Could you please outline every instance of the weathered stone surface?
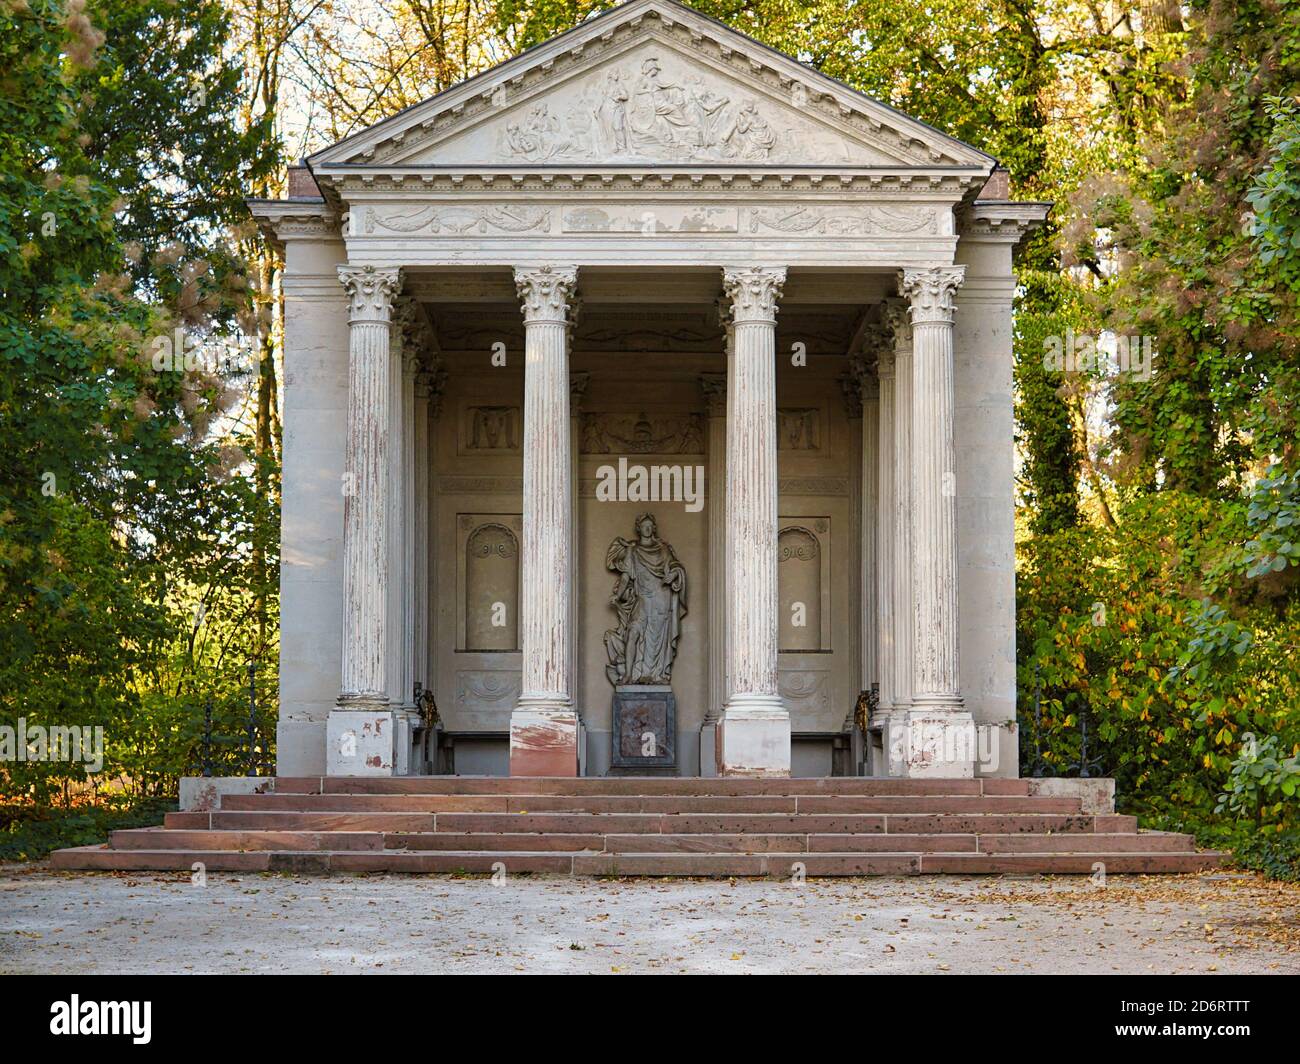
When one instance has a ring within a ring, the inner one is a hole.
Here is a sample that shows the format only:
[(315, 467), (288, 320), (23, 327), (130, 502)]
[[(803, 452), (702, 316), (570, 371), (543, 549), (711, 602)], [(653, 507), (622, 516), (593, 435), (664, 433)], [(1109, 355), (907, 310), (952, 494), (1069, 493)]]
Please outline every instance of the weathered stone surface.
[(266, 794), (275, 791), (276, 782), (275, 778), (242, 776), (224, 777), (181, 776), (179, 783), (179, 810), (184, 811), (208, 811), (222, 807), (222, 796), (233, 795)]
[[(687, 573), (668, 542), (660, 538), (655, 515), (645, 512), (637, 515), (633, 539), (616, 537), (606, 552), (605, 567), (618, 575), (609, 601), (618, 615), (618, 627), (605, 632), (604, 641), (609, 659), (605, 674), (616, 688), (669, 685), (681, 630), (681, 622), (687, 611)], [(617, 715), (619, 699), (616, 689), (615, 710)]]
[(613, 750), (610, 765), (616, 769), (635, 771), (672, 770), (676, 768), (676, 701), (670, 688), (656, 685), (624, 685), (616, 687), (613, 697)]
[(1027, 794), (1029, 781), (889, 779), (498, 779), (348, 777), (297, 783), (300, 790), (229, 796), (241, 809), (168, 813), (164, 827), (113, 832), (109, 846), (60, 850), (51, 861), (57, 869), (190, 870), (196, 863), (211, 871), (275, 871), (299, 874), (378, 872), (548, 872), (556, 874), (770, 876), (978, 873), (1184, 872), (1216, 867), (1221, 855), (1197, 852), (1191, 837), (1170, 833), (1138, 833), (1134, 817), (1080, 813), (1081, 794), (1048, 796)]

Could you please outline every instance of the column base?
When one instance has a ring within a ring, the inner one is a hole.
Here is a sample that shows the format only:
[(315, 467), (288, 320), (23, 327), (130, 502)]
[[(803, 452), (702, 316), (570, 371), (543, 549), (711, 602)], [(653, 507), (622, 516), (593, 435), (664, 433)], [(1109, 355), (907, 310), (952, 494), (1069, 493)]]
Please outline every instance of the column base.
[(731, 697), (716, 728), (719, 776), (762, 777), (789, 777), (791, 766), (791, 743), (789, 714), (777, 695), (738, 694)]
[(978, 752), (978, 734), (972, 714), (963, 710), (945, 710), (915, 706), (892, 710), (884, 721), (882, 737), (890, 777), (919, 778), (974, 778)]
[(529, 704), (522, 702), (512, 712), (510, 727), (510, 775), (530, 777), (575, 777), (580, 774), (581, 748), (583, 738), (580, 718), (572, 707), (552, 702)]
[[(410, 725), (405, 715), (389, 710), (378, 711), (371, 709), (347, 708), (341, 706), (331, 711), (326, 726), (326, 773), (331, 776), (395, 776), (409, 773)], [(356, 704), (350, 700), (349, 706)]]

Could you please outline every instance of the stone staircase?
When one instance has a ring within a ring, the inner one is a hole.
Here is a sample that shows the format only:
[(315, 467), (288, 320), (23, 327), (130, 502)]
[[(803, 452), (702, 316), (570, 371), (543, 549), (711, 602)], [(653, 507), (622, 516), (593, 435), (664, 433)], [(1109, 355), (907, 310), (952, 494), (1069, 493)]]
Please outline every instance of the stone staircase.
[(59, 850), (51, 858), (55, 869), (188, 870), (198, 861), (208, 870), (308, 874), (383, 872), (440, 873), (543, 873), (608, 876), (777, 876), (807, 876), (1020, 873), (1092, 873), (1100, 862), (1108, 873), (1186, 873), (1217, 867), (1223, 855), (1197, 851), (1189, 835), (1138, 831), (1135, 817), (1085, 811), (1083, 798), (1036, 795), (1033, 780), (922, 780), (843, 778), (782, 779), (417, 777), (403, 778), (277, 778), (267, 793), (225, 795), (214, 810), (168, 813), (163, 827), (114, 831), (108, 845)]

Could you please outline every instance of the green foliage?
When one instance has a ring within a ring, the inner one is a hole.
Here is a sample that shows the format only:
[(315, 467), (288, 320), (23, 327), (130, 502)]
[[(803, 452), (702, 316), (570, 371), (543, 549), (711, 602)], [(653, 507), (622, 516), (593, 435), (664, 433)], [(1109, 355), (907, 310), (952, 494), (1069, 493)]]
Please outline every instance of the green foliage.
[(1300, 563), (1300, 469), (1288, 474), (1279, 469), (1275, 469), (1256, 483), (1247, 514), (1253, 536), (1244, 546), (1245, 576), (1252, 578), (1283, 571)]
[(1267, 99), (1266, 114), (1273, 127), (1267, 135), (1268, 157), (1264, 166), (1255, 176), (1251, 187), (1245, 197), (1253, 212), (1250, 234), (1254, 240), (1260, 266), (1280, 272), (1277, 280), (1294, 292), (1300, 284), (1300, 180), (1300, 112), (1294, 99), (1271, 97)]
[[(1280, 612), (1267, 601), (1238, 606), (1235, 618), (1220, 604), (1187, 599), (1169, 590), (1200, 587), (1203, 560), (1219, 555), (1247, 537), (1243, 506), (1226, 508), (1191, 494), (1163, 492), (1133, 500), (1118, 511), (1118, 530), (1087, 527), (1032, 538), (1022, 546), (1018, 584), (1018, 653), (1023, 772), (1034, 772), (1036, 745), (1049, 772), (1063, 775), (1079, 758), (1079, 714), (1089, 713), (1091, 753), (1101, 757), (1101, 772), (1115, 777), (1120, 795), (1132, 807), (1195, 818), (1209, 816), (1229, 777), (1236, 745), (1246, 731), (1274, 735), (1284, 744), (1300, 742), (1300, 678), (1290, 649), (1300, 611), (1295, 603)], [(1040, 703), (1040, 724), (1034, 728), (1034, 698)]]
[[(126, 784), (138, 792), (166, 792), (185, 754), (151, 714), (160, 696), (193, 702), (199, 664), (223, 676), (216, 693), (239, 683), (245, 656), (258, 656), (272, 672), (276, 645), (267, 633), (246, 625), (250, 599), (270, 597), (276, 576), (273, 560), (258, 588), (250, 587), (249, 541), (274, 537), (275, 502), (252, 488), (238, 434), (220, 430), (239, 395), (240, 377), (213, 371), (158, 372), (152, 362), (153, 341), (180, 326), (213, 339), (220, 322), (247, 311), (247, 283), (221, 226), (242, 209), (238, 181), (268, 164), (270, 144), (234, 132), (232, 87), (239, 71), (222, 58), (228, 25), (219, 4), (142, 0), (90, 9), (90, 17), (45, 0), (0, 8), (0, 362), (0, 433), (7, 455), (0, 467), (0, 724), (102, 726), (107, 738), (106, 778), (140, 767), (160, 749), (174, 750)], [(0, 793), (67, 802), (88, 785), (83, 766), (57, 762), (16, 762), (0, 768)], [(207, 107), (178, 92), (185, 70), (212, 70)]]
[(1300, 881), (1300, 831), (1259, 833), (1251, 831), (1240, 835), (1233, 846), (1236, 863), (1244, 868), (1261, 872), (1271, 878), (1295, 882)]
[(135, 802), (118, 798), (104, 800), (100, 804), (58, 809), (33, 805), (0, 805), (0, 861), (34, 861), (43, 859), (56, 849), (104, 843), (112, 830), (160, 825), (165, 813), (175, 809), (175, 803), (167, 800), (151, 799)]
[(1017, 442), (1025, 456), (1019, 475), (1020, 498), (1030, 513), (1030, 530), (1040, 535), (1075, 527), (1080, 522), (1080, 458), (1074, 422), (1067, 400), (1071, 383), (1065, 374), (1044, 364), (1049, 340), (1065, 338), (1067, 332), (1086, 333), (1092, 323), (1077, 291), (1058, 273), (1049, 271), (1021, 269), (1022, 289), (1015, 306), (1014, 337)]
[(1261, 828), (1266, 821), (1276, 821), (1284, 815), (1289, 800), (1294, 799), (1300, 787), (1300, 756), (1293, 751), (1288, 758), (1281, 752), (1278, 736), (1270, 736), (1258, 741), (1253, 733), (1247, 732), (1242, 737), (1241, 750), (1232, 762), (1227, 788), (1219, 797), (1215, 813), (1229, 812), (1238, 817), (1251, 817)]
[(1297, 350), (1300, 339), (1297, 293), (1300, 259), (1295, 161), (1298, 154), (1294, 102), (1300, 87), (1300, 9), (1295, 0), (1201, 0), (1193, 5), (1197, 31), (1188, 54), (1188, 91), (1166, 103), (1169, 134), (1148, 146), (1145, 159), (1123, 179), (1084, 188), (1078, 202), (1107, 241), (1121, 268), (1107, 308), (1117, 326), (1157, 335), (1156, 371), (1149, 382), (1128, 381), (1116, 392), (1118, 439), (1134, 481), (1147, 487), (1168, 486), (1226, 498), (1242, 491), (1253, 463), (1276, 460), (1288, 471), (1296, 467)]

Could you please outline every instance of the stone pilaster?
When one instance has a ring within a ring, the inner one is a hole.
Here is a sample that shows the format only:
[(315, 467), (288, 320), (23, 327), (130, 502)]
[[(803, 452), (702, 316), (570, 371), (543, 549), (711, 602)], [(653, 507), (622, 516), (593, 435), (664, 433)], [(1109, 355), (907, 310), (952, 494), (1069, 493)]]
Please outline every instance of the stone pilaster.
[[(701, 375), (699, 380), (707, 413), (706, 455), (707, 459), (706, 477), (709, 573), (709, 662), (709, 696), (701, 729), (700, 752), (700, 776), (717, 776), (716, 728), (727, 698), (727, 570), (728, 562), (726, 528), (726, 442), (727, 374), (709, 373)], [(730, 346), (730, 326), (727, 322), (728, 350)]]
[(425, 351), (425, 359), (415, 379), (415, 435), (416, 473), (414, 586), (415, 590), (413, 643), (415, 680), (428, 690), (436, 686), (433, 673), (431, 595), (430, 583), (433, 571), (430, 526), (431, 472), (433, 465), (433, 424), (445, 376), (436, 353)]
[[(390, 710), (388, 691), (391, 644), (390, 605), (391, 463), (389, 430), (393, 397), (392, 304), (403, 283), (400, 269), (340, 266), (337, 274), (349, 298), (349, 383), (344, 512), (344, 615), (341, 694), (327, 724), (327, 771), (331, 774), (393, 774), (396, 770), (394, 715)], [(367, 746), (367, 737), (386, 730), (386, 735), (374, 750)]]
[(571, 696), (570, 635), (572, 476), (568, 362), (569, 306), (576, 284), (576, 267), (516, 268), (515, 277), (525, 320), (525, 371), (523, 431), (523, 533), (521, 547), (522, 581), (522, 695), (511, 717), (510, 759), (511, 775), (574, 776), (578, 770), (579, 721)]
[[(857, 422), (857, 437), (853, 457), (854, 475), (851, 481), (850, 511), (855, 541), (858, 545), (858, 567), (857, 580), (859, 600), (855, 631), (858, 648), (859, 691), (865, 695), (878, 680), (878, 643), (876, 599), (877, 571), (878, 462), (876, 457), (879, 444), (879, 385), (875, 371), (884, 337), (883, 327), (872, 327), (864, 334), (862, 349), (850, 355), (848, 372), (842, 380), (847, 414), (851, 424)], [(852, 730), (856, 706), (849, 710), (844, 730)]]
[(423, 457), (417, 455), (416, 398), (416, 380), (420, 367), (419, 357), (411, 346), (405, 345), (403, 354), (402, 425), (403, 458), (402, 471), (402, 507), (403, 529), (402, 545), (403, 581), (402, 595), (403, 623), (401, 644), (402, 662), (403, 706), (414, 710), (416, 615), (416, 533), (418, 500), (417, 477), (417, 461), (422, 472)]
[(789, 776), (790, 766), (790, 721), (778, 692), (777, 467), (775, 361), (775, 329), (777, 304), (786, 274), (784, 267), (725, 268), (724, 289), (732, 305), (734, 333), (726, 462), (732, 633), (728, 648), (730, 690), (719, 732), (720, 774), (746, 776)]
[(911, 575), (914, 571), (914, 552), (912, 522), (912, 437), (914, 378), (911, 328), (904, 300), (889, 299), (884, 307), (894, 353), (894, 439), (893, 512), (893, 580), (895, 631), (893, 640), (895, 660), (893, 710), (909, 708), (912, 702), (913, 620)]
[(907, 770), (909, 775), (970, 777), (973, 773), (976, 748), (974, 725), (961, 696), (959, 666), (957, 520), (954, 431), (955, 415), (953, 327), (954, 295), (964, 276), (964, 266), (903, 270), (899, 288), (909, 301), (912, 332), (912, 559), (912, 659)]
[(429, 395), (431, 374), (422, 368), (416, 375), (414, 394), (414, 444), (416, 477), (414, 515), (414, 592), (412, 641), (414, 678), (423, 687), (430, 687), (428, 622), (429, 582), (429, 478), (428, 474), (430, 441)]
[[(579, 517), (580, 450), (581, 432), (581, 405), (590, 384), (590, 373), (586, 371), (570, 372), (569, 382), (570, 398), (570, 449), (571, 475), (570, 554), (572, 575), (569, 608), (570, 675), (569, 690), (575, 702), (575, 708), (581, 704), (580, 686), (581, 676), (579, 662), (580, 648), (579, 643), (581, 588), (581, 531)], [(586, 751), (580, 744), (578, 773), (582, 776), (586, 760)], [(576, 324), (577, 310), (571, 310), (570, 322)]]
[(884, 722), (894, 706), (898, 687), (896, 679), (898, 665), (895, 649), (895, 530), (892, 516), (894, 512), (895, 395), (895, 353), (892, 343), (885, 343), (878, 350), (877, 370), (878, 388), (878, 445), (876, 450), (877, 494), (875, 529), (877, 565), (875, 590), (878, 682), (879, 694), (873, 725)]
[(409, 416), (406, 397), (413, 378), (406, 366), (404, 353), (419, 312), (418, 302), (408, 297), (400, 297), (394, 300), (390, 341), (391, 368), (388, 430), (389, 480), (388, 507), (388, 537), (389, 563), (388, 608), (389, 656), (387, 666), (387, 687), (390, 706), (395, 709), (409, 710), (411, 694), (406, 685), (409, 635), (407, 603), (410, 593), (407, 563), (408, 503), (406, 474), (410, 447), (407, 435)]

